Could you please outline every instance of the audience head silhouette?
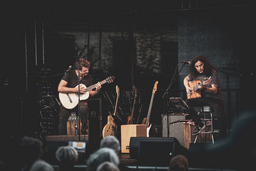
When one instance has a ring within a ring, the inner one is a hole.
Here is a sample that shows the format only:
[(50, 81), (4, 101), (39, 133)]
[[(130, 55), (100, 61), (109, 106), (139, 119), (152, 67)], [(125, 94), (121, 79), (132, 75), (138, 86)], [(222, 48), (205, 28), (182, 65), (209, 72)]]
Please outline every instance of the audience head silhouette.
[(35, 161), (41, 158), (42, 152), (43, 154), (42, 147), (42, 143), (39, 139), (31, 137), (25, 136), (25, 138), (24, 136), (19, 144), (20, 153), (23, 164), (23, 170), (29, 170)]
[(175, 156), (170, 160), (169, 171), (188, 171), (189, 165), (189, 163), (186, 157), (182, 155), (178, 155), (176, 156)]
[(42, 160), (38, 160), (35, 162), (34, 163), (31, 168), (30, 171), (54, 171), (54, 170), (52, 166), (46, 162)]
[(110, 162), (116, 165), (117, 167), (119, 164), (119, 160), (118, 156), (113, 149), (107, 148), (101, 148), (97, 150), (97, 151), (90, 155), (90, 156), (87, 161), (87, 171), (95, 171), (99, 165), (100, 165), (104, 162)]
[(70, 146), (62, 146), (58, 148), (55, 154), (56, 158), (59, 163), (59, 167), (60, 169), (58, 170), (65, 170), (72, 169), (77, 161), (79, 156), (77, 150), (74, 148)]
[(103, 162), (103, 163), (99, 165), (96, 171), (119, 171), (119, 168), (114, 164), (110, 162)]
[(113, 149), (118, 155), (120, 151), (120, 144), (118, 139), (114, 136), (111, 135), (106, 137), (101, 140), (100, 147), (103, 148), (105, 147)]

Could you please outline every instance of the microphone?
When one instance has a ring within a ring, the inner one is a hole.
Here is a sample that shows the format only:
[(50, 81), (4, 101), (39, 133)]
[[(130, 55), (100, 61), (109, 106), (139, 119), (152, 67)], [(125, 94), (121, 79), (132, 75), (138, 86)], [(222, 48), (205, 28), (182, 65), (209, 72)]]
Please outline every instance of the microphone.
[(187, 64), (191, 64), (191, 62), (189, 61), (181, 61), (182, 63)]

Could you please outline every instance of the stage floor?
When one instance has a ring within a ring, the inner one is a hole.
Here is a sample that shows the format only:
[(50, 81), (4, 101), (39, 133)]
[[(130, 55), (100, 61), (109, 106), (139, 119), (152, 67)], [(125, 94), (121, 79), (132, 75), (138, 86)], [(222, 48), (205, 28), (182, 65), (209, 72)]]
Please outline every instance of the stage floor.
[(49, 142), (60, 142), (65, 141), (63, 142), (74, 141), (88, 141), (88, 135), (79, 135), (81, 136), (77, 135), (47, 135), (46, 137), (46, 141)]

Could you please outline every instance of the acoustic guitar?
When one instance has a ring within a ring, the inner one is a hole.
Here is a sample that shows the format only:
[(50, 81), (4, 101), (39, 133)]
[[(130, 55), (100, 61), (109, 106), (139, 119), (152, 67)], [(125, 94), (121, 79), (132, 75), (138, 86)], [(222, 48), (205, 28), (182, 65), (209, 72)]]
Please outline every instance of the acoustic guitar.
[(201, 98), (201, 92), (198, 87), (200, 86), (209, 85), (211, 82), (211, 77), (207, 78), (207, 79), (203, 81), (197, 80), (193, 81), (189, 81), (188, 83), (189, 87), (193, 90), (191, 92), (187, 93), (187, 97), (188, 99), (193, 98)]
[(136, 102), (137, 96), (137, 90), (135, 86), (133, 86), (134, 98), (132, 110), (131, 115), (130, 114), (127, 118), (127, 124), (134, 124), (135, 120), (134, 119), (134, 110)]
[[(67, 109), (72, 109), (76, 107), (78, 103), (78, 95), (80, 95), (80, 101), (83, 100), (87, 100), (89, 97), (89, 91), (97, 87), (98, 83), (97, 83), (88, 87), (87, 87), (83, 84), (79, 84), (82, 86), (86, 88), (87, 88), (87, 92), (83, 94), (75, 93), (59, 93), (59, 98), (62, 105)], [(111, 83), (113, 82), (115, 78), (114, 76), (111, 76), (99, 82), (102, 85), (106, 83)], [(79, 85), (75, 86), (78, 87), (78, 86)]]
[(102, 135), (104, 139), (106, 137), (112, 135), (114, 136), (117, 130), (117, 125), (115, 124), (113, 116), (115, 116), (116, 115), (117, 107), (118, 102), (120, 94), (119, 88), (116, 84), (116, 94), (117, 94), (115, 106), (113, 115), (111, 116), (110, 114), (107, 119), (107, 123), (104, 127), (102, 131)]
[(142, 124), (146, 124), (147, 128), (147, 137), (149, 137), (149, 132), (152, 125), (153, 124), (149, 124), (150, 119), (151, 115), (152, 108), (155, 92), (157, 91), (157, 87), (158, 81), (156, 81), (153, 88), (151, 98), (149, 107), (147, 117), (148, 118), (144, 118), (142, 122)]

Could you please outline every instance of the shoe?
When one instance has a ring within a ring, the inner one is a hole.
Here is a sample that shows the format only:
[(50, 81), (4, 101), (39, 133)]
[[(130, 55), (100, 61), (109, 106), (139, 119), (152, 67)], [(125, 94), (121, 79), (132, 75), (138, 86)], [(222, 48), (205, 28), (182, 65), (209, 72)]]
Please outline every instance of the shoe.
[(193, 135), (199, 135), (197, 134), (201, 133), (202, 130), (205, 129), (205, 125), (201, 126), (203, 127), (198, 126), (197, 125), (195, 129), (192, 134)]

